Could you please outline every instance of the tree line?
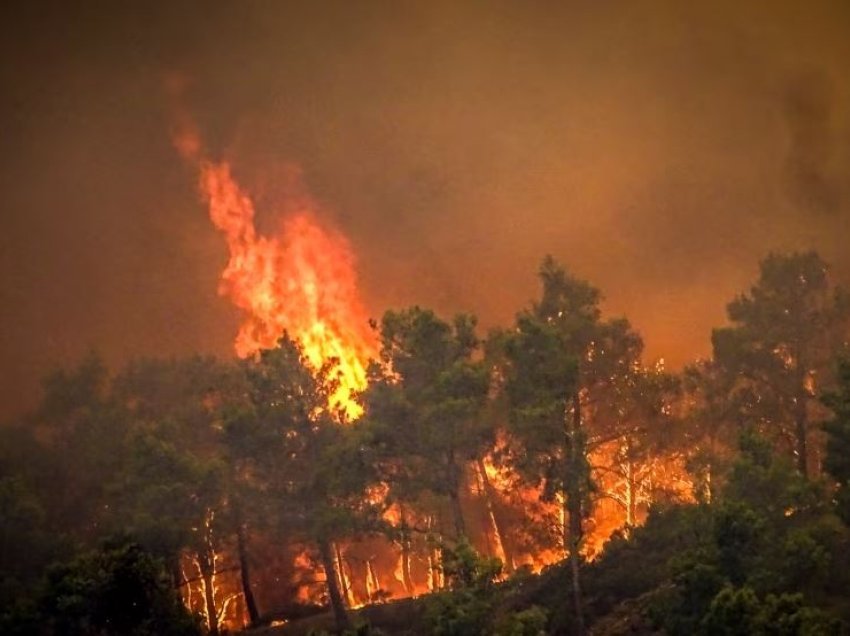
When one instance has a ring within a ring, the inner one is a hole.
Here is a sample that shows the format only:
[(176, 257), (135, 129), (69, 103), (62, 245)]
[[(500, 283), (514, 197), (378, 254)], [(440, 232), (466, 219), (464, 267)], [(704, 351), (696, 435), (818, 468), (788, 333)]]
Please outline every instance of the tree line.
[[(283, 333), (278, 346), (244, 362), (201, 357), (138, 360), (111, 374), (96, 355), (46, 378), (39, 408), (14, 425), (3, 427), (0, 448), (0, 630), (4, 633), (217, 633), (231, 625), (258, 625), (277, 616), (295, 618), (313, 603), (330, 605), (339, 631), (353, 628), (349, 610), (355, 604), (452, 588), (468, 595), (435, 602), (432, 633), (483, 633), (494, 580), (520, 580), (544, 564), (562, 561), (556, 595), (540, 588), (540, 601), (511, 625), (561, 624), (564, 633), (583, 634), (601, 615), (600, 586), (614, 557), (627, 562), (638, 544), (650, 542), (646, 555), (668, 554), (652, 543), (676, 527), (698, 535), (676, 555), (683, 563), (646, 568), (645, 580), (668, 585), (644, 611), (671, 633), (712, 633), (745, 615), (752, 633), (781, 619), (799, 625), (832, 625), (812, 607), (827, 600), (833, 581), (808, 589), (845, 536), (810, 527), (814, 512), (850, 522), (850, 365), (840, 363), (849, 347), (850, 303), (817, 253), (771, 254), (761, 262), (759, 279), (727, 305), (729, 324), (712, 332), (713, 356), (673, 373), (643, 357), (643, 339), (626, 318), (602, 316), (600, 291), (547, 256), (539, 267), (540, 296), (508, 326), (482, 337), (471, 314), (446, 319), (421, 306), (386, 312), (375, 328), (380, 347), (361, 400), (365, 414), (354, 423), (327, 404), (337, 382), (332, 364), (312, 369), (296, 342)], [(762, 581), (771, 569), (746, 561), (769, 532), (775, 544), (796, 554), (801, 563), (776, 590)]]

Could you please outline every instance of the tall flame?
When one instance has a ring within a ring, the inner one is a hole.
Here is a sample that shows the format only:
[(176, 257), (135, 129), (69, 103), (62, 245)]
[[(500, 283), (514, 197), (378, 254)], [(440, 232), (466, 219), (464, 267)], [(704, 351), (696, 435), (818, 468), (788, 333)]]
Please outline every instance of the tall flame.
[(234, 179), (229, 163), (208, 161), (201, 156), (201, 145), (195, 132), (185, 125), (173, 142), (181, 154), (200, 168), (200, 192), (208, 204), (211, 221), (225, 236), (230, 254), (229, 261), (221, 276), (219, 293), (229, 298), (246, 315), (235, 340), (236, 353), (241, 357), (251, 356), (261, 349), (274, 347), (285, 331), (298, 341), (311, 365), (318, 370), (328, 363), (339, 384), (329, 400), (331, 408), (341, 408), (348, 419), (356, 419), (363, 412), (354, 395), (366, 387), (366, 364), (374, 349), (374, 339), (358, 294), (356, 273), (352, 251), (344, 235), (319, 225), (314, 204), (309, 198), (299, 197), (295, 211), (286, 217), (277, 236), (264, 236), (255, 226), (255, 208), (251, 196)]

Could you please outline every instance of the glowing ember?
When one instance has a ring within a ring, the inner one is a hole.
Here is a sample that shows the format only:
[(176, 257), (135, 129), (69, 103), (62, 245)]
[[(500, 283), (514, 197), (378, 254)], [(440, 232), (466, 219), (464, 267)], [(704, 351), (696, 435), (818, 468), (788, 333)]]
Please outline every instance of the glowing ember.
[(236, 181), (227, 162), (214, 163), (202, 158), (198, 135), (185, 124), (175, 137), (175, 146), (183, 156), (199, 165), (201, 193), (208, 204), (211, 221), (225, 235), (230, 253), (229, 261), (222, 274), (219, 292), (228, 297), (244, 312), (245, 318), (236, 337), (235, 348), (239, 357), (248, 357), (261, 349), (274, 347), (285, 331), (298, 341), (310, 363), (317, 369), (330, 364), (331, 374), (339, 383), (330, 400), (330, 407), (341, 408), (348, 419), (358, 418), (362, 411), (354, 396), (366, 387), (366, 364), (374, 349), (373, 336), (369, 330), (365, 313), (359, 300), (353, 255), (347, 241), (340, 233), (319, 226), (312, 200), (299, 196), (296, 210), (285, 219), (278, 235), (269, 237), (259, 233), (255, 225), (255, 209), (251, 197)]

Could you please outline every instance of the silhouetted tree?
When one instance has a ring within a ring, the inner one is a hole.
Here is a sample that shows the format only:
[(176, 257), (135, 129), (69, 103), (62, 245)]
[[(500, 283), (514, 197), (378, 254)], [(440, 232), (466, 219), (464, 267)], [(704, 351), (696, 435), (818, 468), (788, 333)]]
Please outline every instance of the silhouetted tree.
[(325, 574), (329, 599), (340, 630), (351, 627), (336, 574), (334, 541), (381, 529), (376, 509), (366, 493), (372, 482), (371, 466), (366, 462), (359, 430), (353, 426), (346, 426), (328, 409), (328, 398), (335, 386), (329, 378), (330, 367), (318, 370), (312, 369), (297, 344), (284, 335), (276, 348), (261, 351), (258, 358), (245, 362), (249, 391), (249, 404), (246, 409), (234, 414), (227, 424), (228, 435), (245, 450), (254, 449), (241, 459), (250, 463), (249, 469), (256, 484), (265, 494), (263, 512), (273, 519), (279, 531), (289, 539), (315, 545)]
[(134, 544), (108, 545), (98, 550), (82, 554), (68, 563), (56, 566), (49, 572), (39, 615), (41, 628), (51, 634), (67, 636), (88, 636), (94, 634), (113, 634), (117, 636), (158, 636), (164, 634), (179, 636), (193, 636), (202, 634), (198, 624), (182, 605), (162, 563)]
[(815, 252), (785, 254), (771, 254), (761, 262), (759, 279), (748, 294), (741, 294), (726, 307), (732, 326), (714, 330), (712, 337), (715, 359), (725, 372), (736, 378), (732, 391), (742, 413), (751, 424), (789, 446), (796, 458), (798, 470), (808, 477), (812, 471), (811, 460), (819, 455), (809, 442), (818, 398), (827, 384), (834, 354), (841, 349), (846, 341), (850, 304), (842, 291), (831, 284), (827, 266)]
[(593, 488), (588, 458), (589, 412), (602, 391), (631, 370), (640, 353), (643, 344), (625, 319), (602, 320), (599, 305), (602, 294), (588, 283), (569, 275), (551, 256), (543, 260), (539, 274), (543, 289), (540, 301), (517, 317), (515, 329), (496, 335), (492, 346), (504, 349), (506, 362), (504, 385), (510, 406), (511, 433), (521, 446), (514, 454), (516, 466), (536, 483), (542, 483), (545, 497), (560, 497), (564, 510), (563, 544), (572, 572), (573, 601), (577, 632), (584, 633), (580, 578), (580, 568), (584, 520), (589, 511), (589, 498)]
[(839, 363), (838, 386), (836, 391), (827, 396), (826, 402), (832, 409), (834, 414), (832, 418), (823, 425), (827, 435), (824, 468), (829, 475), (835, 480), (837, 487), (835, 498), (837, 513), (850, 526), (850, 360), (843, 360)]
[(447, 499), (456, 538), (467, 533), (460, 501), (466, 464), (476, 459), (492, 438), (490, 430), (481, 415), (487, 399), (489, 379), (485, 365), (472, 357), (480, 344), (474, 333), (475, 318), (459, 314), (451, 324), (440, 319), (430, 310), (414, 307), (400, 312), (387, 311), (380, 324), (381, 365), (373, 365), (369, 389), (365, 397), (367, 418), (392, 491), (391, 496), (401, 501), (410, 501), (427, 492)]

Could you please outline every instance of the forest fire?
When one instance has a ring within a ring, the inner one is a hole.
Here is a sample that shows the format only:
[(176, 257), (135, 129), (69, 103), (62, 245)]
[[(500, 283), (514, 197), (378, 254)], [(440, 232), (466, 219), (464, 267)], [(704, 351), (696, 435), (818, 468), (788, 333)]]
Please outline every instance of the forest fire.
[(363, 412), (354, 395), (366, 388), (366, 364), (374, 352), (374, 338), (369, 329), (365, 312), (359, 299), (353, 254), (345, 237), (321, 225), (316, 214), (318, 206), (309, 196), (301, 195), (287, 205), (293, 211), (283, 218), (277, 236), (265, 236), (258, 231), (255, 221), (256, 214), (251, 195), (235, 180), (229, 162), (211, 162), (200, 155), (201, 144), (190, 126), (184, 126), (173, 142), (184, 157), (196, 163), (200, 173), (200, 191), (208, 205), (211, 222), (226, 236), (230, 259), (221, 275), (219, 293), (229, 298), (246, 315), (235, 340), (236, 354), (243, 358), (273, 347), (285, 332), (297, 340), (314, 369), (328, 371), (331, 381), (337, 384), (330, 398), (330, 408), (340, 409), (348, 420), (355, 419)]
[[(234, 344), (237, 355), (244, 358), (274, 347), (285, 332), (296, 339), (315, 371), (328, 368), (338, 384), (331, 397), (331, 406), (339, 408), (345, 420), (355, 420), (364, 412), (355, 395), (366, 389), (366, 361), (378, 357), (373, 334), (367, 330), (364, 312), (358, 297), (353, 254), (344, 236), (319, 225), (316, 202), (300, 193), (283, 202), (285, 211), (278, 234), (268, 237), (258, 230), (254, 199), (236, 180), (230, 163), (204, 159), (200, 141), (188, 118), (184, 118), (174, 146), (200, 172), (199, 191), (208, 207), (210, 220), (226, 239), (230, 257), (220, 279), (219, 293), (229, 298), (245, 315)], [(495, 463), (487, 448), (479, 459), (459, 467), (458, 508), (454, 513), (435, 501), (418, 510), (422, 502), (388, 504), (382, 516), (403, 536), (396, 543), (378, 535), (333, 543), (331, 565), (321, 566), (320, 581), (334, 580), (345, 604), (352, 609), (374, 602), (438, 591), (445, 585), (440, 545), (455, 533), (448, 520), (459, 513), (471, 543), (481, 553), (501, 560), (505, 577), (521, 567), (536, 572), (570, 554), (564, 538), (567, 520), (563, 496), (548, 498), (540, 487), (524, 484), (520, 475)], [(613, 532), (639, 523), (662, 484), (652, 482), (663, 475), (657, 467), (671, 462), (644, 457), (639, 461), (622, 451), (623, 439), (616, 435), (617, 442), (604, 444), (591, 453), (591, 463), (620, 468), (606, 472), (593, 469), (601, 495), (588, 511), (581, 551), (585, 558), (593, 559)], [(302, 549), (294, 554), (293, 572), (304, 572), (307, 581), (317, 581), (318, 564)], [(297, 597), (302, 603), (322, 602), (325, 583), (296, 583)], [(368, 497), (373, 506), (392, 501), (392, 485), (382, 482)], [(387, 380), (392, 386), (403, 380), (390, 363), (386, 366)], [(223, 622), (236, 626), (245, 614), (237, 610), (238, 619)], [(224, 580), (220, 584), (232, 590), (237, 582)], [(407, 529), (418, 525), (420, 537)], [(305, 578), (293, 573), (293, 581)], [(196, 603), (204, 595), (201, 586)]]
[(483, 3), (403, 2), (3, 3), (3, 227), (0, 243), (0, 629), (2, 634), (177, 636), (376, 636), (850, 635), (850, 206), (850, 2)]
[[(399, 498), (393, 478), (375, 485), (364, 495), (399, 536), (394, 541), (378, 534), (339, 538), (328, 546), (329, 559), (319, 564), (308, 546), (295, 548), (290, 563), (273, 568), (291, 581), (294, 598), (306, 605), (325, 602), (328, 584), (334, 584), (345, 607), (357, 608), (370, 603), (440, 591), (447, 583), (441, 551), (462, 533), (478, 553), (500, 560), (503, 579), (521, 568), (535, 573), (579, 550), (585, 560), (595, 559), (612, 533), (641, 524), (652, 502), (666, 497), (687, 501), (691, 487), (677, 458), (634, 450), (646, 444), (638, 431), (652, 418), (667, 418), (672, 395), (651, 389), (652, 379), (664, 378), (663, 366), (644, 372), (639, 362), (641, 346), (627, 331), (621, 334), (624, 373), (581, 390), (581, 405), (592, 390), (618, 394), (623, 403), (613, 411), (604, 406), (606, 398), (593, 407), (581, 406), (585, 426), (596, 432), (587, 451), (592, 477), (599, 489), (583, 514), (581, 544), (569, 545), (569, 514), (565, 493), (529, 482), (512, 466), (511, 453), (523, 452), (521, 441), (502, 431), (487, 445), (467, 450), (469, 461), (439, 465), (460, 450), (441, 445), (418, 451), (432, 454), (436, 470), (455, 480), (454, 505), (434, 493)], [(465, 367), (472, 374), (479, 364), (471, 356), (465, 329), (475, 326), (462, 320), (451, 328), (421, 309), (386, 315), (381, 327), (384, 350), (379, 352), (358, 297), (354, 257), (345, 236), (320, 225), (317, 204), (298, 187), (281, 203), (279, 232), (266, 236), (258, 227), (255, 197), (237, 181), (230, 163), (209, 161), (189, 118), (182, 116), (174, 145), (199, 173), (199, 190), (212, 222), (226, 240), (230, 258), (220, 277), (219, 293), (232, 301), (245, 315), (234, 344), (238, 357), (247, 358), (276, 346), (283, 333), (295, 338), (314, 371), (328, 371), (337, 384), (329, 401), (345, 422), (360, 418), (364, 409), (355, 397), (363, 391), (411, 392), (403, 400), (420, 401), (415, 384), (406, 387), (408, 356), (441, 359), (445, 354), (416, 349), (440, 332), (455, 340), (454, 366), (434, 370), (438, 375)], [(221, 606), (239, 588), (235, 570), (226, 568), (220, 578), (188, 585), (186, 601), (213, 615), (203, 604), (210, 588), (209, 607)], [(453, 427), (452, 419), (430, 423), (414, 412), (393, 423), (399, 435), (405, 427)], [(606, 364), (605, 350), (591, 339), (581, 353), (588, 368)], [(241, 626), (246, 614), (241, 602), (218, 614), (222, 626)], [(376, 380), (380, 386), (367, 387), (366, 363), (378, 357), (384, 363)], [(554, 311), (550, 316), (540, 314), (547, 325), (557, 325), (565, 311)], [(370, 401), (370, 418), (380, 420), (380, 399)], [(468, 396), (491, 394), (488, 379)], [(298, 171), (289, 171), (282, 178), (299, 181)], [(579, 293), (567, 286), (554, 293)], [(226, 559), (233, 560), (232, 549), (223, 548)], [(417, 329), (428, 335), (420, 342)], [(425, 414), (431, 405), (421, 404)]]
[(365, 315), (357, 295), (356, 274), (350, 249), (343, 235), (322, 228), (309, 207), (284, 220), (281, 233), (273, 238), (258, 234), (254, 224), (254, 209), (250, 196), (235, 182), (228, 163), (203, 163), (200, 187), (209, 205), (210, 219), (225, 234), (231, 257), (221, 277), (220, 293), (229, 297), (246, 315), (235, 342), (236, 353), (241, 357), (249, 356), (264, 348), (272, 348), (283, 333), (288, 333), (299, 342), (312, 365), (318, 370), (330, 363), (332, 375), (339, 385), (331, 396), (331, 407), (341, 407), (351, 420), (362, 412), (353, 395), (366, 387), (366, 363), (373, 349)]

